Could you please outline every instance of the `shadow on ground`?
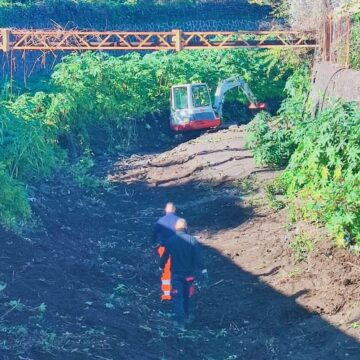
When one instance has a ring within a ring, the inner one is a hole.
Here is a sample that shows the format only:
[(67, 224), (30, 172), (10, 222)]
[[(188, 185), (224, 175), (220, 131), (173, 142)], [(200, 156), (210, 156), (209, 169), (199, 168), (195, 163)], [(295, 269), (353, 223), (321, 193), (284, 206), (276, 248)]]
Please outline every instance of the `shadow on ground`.
[[(230, 258), (211, 247), (204, 247), (204, 259), (211, 275), (211, 283), (216, 285), (209, 288), (200, 290), (195, 298), (197, 320), (190, 329), (189, 334), (175, 340), (171, 337), (158, 348), (164, 359), (252, 359), (256, 360), (283, 359), (360, 359), (360, 344), (354, 339), (346, 335), (325, 321), (318, 315), (307, 311), (296, 303), (296, 299), (308, 293), (306, 289), (287, 297), (261, 282), (258, 278), (235, 265)], [(145, 185), (140, 185), (133, 193), (142, 193), (141, 200), (137, 205), (138, 212), (152, 207), (152, 213), (160, 216), (163, 204), (167, 201), (174, 201), (178, 206), (179, 214), (187, 219), (193, 232), (205, 231), (210, 234), (237, 227), (250, 220), (255, 215), (252, 209), (243, 207), (239, 198), (230, 195), (222, 188), (212, 188), (210, 184), (189, 183), (183, 186), (157, 187), (149, 188)], [(149, 234), (153, 222), (141, 223)], [(146, 234), (144, 238), (146, 245)]]
[[(168, 305), (159, 303), (159, 284), (156, 254), (151, 248), (150, 237), (152, 226), (161, 213), (163, 205), (168, 201), (176, 202), (180, 215), (187, 219), (193, 232), (204, 231), (211, 233), (236, 227), (251, 220), (254, 214), (251, 208), (244, 208), (239, 197), (229, 193), (223, 188), (214, 188), (209, 184), (189, 183), (183, 186), (151, 187), (141, 183), (131, 185), (117, 184), (109, 191), (88, 192), (77, 187), (64, 174), (39, 187), (35, 194), (34, 210), (43, 227), (25, 238), (2, 232), (3, 243), (1, 251), (0, 280), (8, 284), (6, 292), (1, 295), (2, 303), (18, 298), (30, 308), (44, 302), (47, 306), (46, 315), (40, 318), (26, 312), (13, 312), (0, 320), (0, 334), (4, 336), (0, 354), (1, 360), (82, 359), (152, 359), (171, 360), (182, 359), (221, 360), (248, 359), (253, 360), (286, 359), (297, 360), (360, 359), (360, 344), (323, 320), (318, 315), (308, 312), (296, 303), (297, 298), (304, 295), (307, 289), (288, 297), (265, 285), (255, 276), (236, 266), (230, 258), (211, 247), (204, 247), (204, 260), (209, 270), (212, 286), (207, 289), (200, 289), (194, 300), (197, 319), (185, 334), (179, 334), (172, 328), (170, 320), (160, 314), (168, 310)], [(27, 330), (21, 336), (8, 330), (21, 325)], [(7, 310), (0, 306), (2, 313)]]

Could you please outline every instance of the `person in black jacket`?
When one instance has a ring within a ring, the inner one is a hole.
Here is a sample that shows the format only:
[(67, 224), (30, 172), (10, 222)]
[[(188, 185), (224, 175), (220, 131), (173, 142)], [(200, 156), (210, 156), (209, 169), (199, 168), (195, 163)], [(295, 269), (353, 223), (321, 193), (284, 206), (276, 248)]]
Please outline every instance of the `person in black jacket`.
[(170, 202), (165, 205), (164, 211), (165, 215), (160, 218), (155, 224), (152, 236), (152, 241), (155, 246), (165, 246), (167, 241), (173, 236), (175, 235), (175, 227), (176, 223), (179, 218), (176, 214), (176, 206)]
[(172, 290), (172, 294), (176, 323), (180, 330), (185, 330), (185, 324), (189, 319), (189, 310), (190, 290), (192, 283), (195, 279), (194, 274), (197, 269), (202, 269), (202, 273), (205, 279), (207, 279), (207, 271), (202, 265), (200, 254), (200, 248), (198, 242), (195, 237), (187, 234), (187, 222), (183, 219), (178, 219), (175, 226), (176, 234), (168, 242), (165, 248), (165, 251), (160, 260), (160, 267), (162, 270), (171, 255)]

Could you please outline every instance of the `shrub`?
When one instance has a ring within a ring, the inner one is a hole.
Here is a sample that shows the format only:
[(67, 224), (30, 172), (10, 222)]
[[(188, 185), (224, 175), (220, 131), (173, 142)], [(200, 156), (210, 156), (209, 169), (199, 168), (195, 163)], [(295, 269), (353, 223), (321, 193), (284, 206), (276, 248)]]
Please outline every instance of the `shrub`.
[(313, 220), (326, 224), (340, 246), (356, 242), (360, 245), (360, 110), (357, 105), (349, 103), (337, 103), (322, 112), (314, 119), (309, 114), (307, 103), (307, 97), (309, 86), (309, 81), (305, 71), (300, 70), (290, 78), (285, 88), (289, 97), (284, 101), (277, 117), (271, 118), (269, 114), (263, 113), (259, 114), (247, 128), (247, 145), (253, 152), (256, 161), (262, 164), (284, 166), (290, 161), (282, 177), (282, 181), (286, 186), (288, 196), (303, 198), (305, 204), (302, 210), (304, 217)]
[(27, 195), (25, 186), (19, 182), (13, 179), (7, 172), (6, 167), (4, 163), (0, 163), (0, 218), (2, 223), (6, 228), (10, 228), (14, 229), (20, 220), (24, 220), (28, 219), (31, 213), (30, 207), (27, 200)]
[(315, 250), (315, 246), (313, 242), (304, 232), (301, 232), (297, 235), (296, 235), (290, 245), (290, 247), (293, 251), (295, 255), (297, 263), (298, 262), (300, 262), (306, 259), (309, 254), (310, 253)]
[(353, 16), (353, 22), (351, 38), (350, 49), (350, 65), (353, 69), (358, 70), (360, 70), (360, 13), (358, 13)]
[[(0, 217), (0, 222), (7, 228), (15, 228), (19, 221), (28, 219), (31, 213), (30, 207), (27, 200), (27, 194), (25, 184), (33, 179), (50, 173), (52, 169), (59, 165), (60, 156), (61, 152), (56, 148), (56, 137), (54, 136), (53, 125), (46, 122), (45, 118), (40, 115), (41, 111), (39, 106), (42, 102), (41, 96), (37, 95), (35, 98), (21, 97), (13, 103), (9, 105), (10, 111), (4, 107), (4, 103), (0, 104)], [(20, 115), (22, 112), (22, 118), (15, 115)]]
[(360, 110), (355, 104), (338, 103), (333, 107), (325, 110), (312, 122), (308, 123), (303, 138), (291, 159), (290, 163), (283, 176), (288, 185), (288, 194), (292, 196), (300, 196), (307, 200), (306, 210), (309, 216), (326, 224), (335, 236), (338, 245), (342, 246), (348, 243), (355, 242), (360, 243)]
[(284, 166), (287, 164), (294, 149), (294, 144), (291, 138), (290, 130), (285, 128), (271, 129), (271, 115), (265, 112), (260, 112), (255, 118), (247, 127), (247, 131), (246, 146), (252, 150), (255, 160), (258, 164), (274, 166)]
[(286, 166), (297, 145), (301, 138), (303, 126), (308, 120), (307, 101), (310, 84), (309, 77), (309, 71), (304, 65), (294, 73), (288, 80), (285, 87), (285, 91), (287, 97), (282, 104), (277, 117), (271, 117), (270, 114), (263, 112), (259, 113), (247, 127), (247, 147), (253, 151), (254, 157), (257, 163), (264, 165), (277, 166)]

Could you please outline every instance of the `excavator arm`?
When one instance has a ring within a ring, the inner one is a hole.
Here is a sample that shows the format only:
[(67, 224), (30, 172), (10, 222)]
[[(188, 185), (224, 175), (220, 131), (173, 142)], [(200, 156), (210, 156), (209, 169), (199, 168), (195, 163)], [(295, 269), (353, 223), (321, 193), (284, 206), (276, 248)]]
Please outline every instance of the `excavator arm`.
[(220, 82), (216, 90), (214, 102), (213, 107), (215, 112), (222, 118), (223, 112), (223, 106), (225, 98), (225, 94), (230, 90), (238, 86), (243, 92), (249, 101), (250, 103), (249, 109), (259, 109), (261, 110), (266, 108), (266, 105), (263, 103), (259, 103), (248, 85), (242, 77), (238, 76), (235, 76)]

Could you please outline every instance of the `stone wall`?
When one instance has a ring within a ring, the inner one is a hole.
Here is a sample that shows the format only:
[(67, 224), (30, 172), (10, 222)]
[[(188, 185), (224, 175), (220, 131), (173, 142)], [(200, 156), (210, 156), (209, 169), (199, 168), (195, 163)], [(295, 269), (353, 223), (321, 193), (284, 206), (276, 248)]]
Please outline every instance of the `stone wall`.
[(322, 62), (320, 63), (316, 63), (313, 69), (312, 78), (312, 91), (310, 96), (314, 106), (314, 112), (323, 109), (336, 99), (341, 99), (347, 101), (355, 101), (360, 105), (360, 71), (357, 71), (340, 67), (329, 63)]
[(229, 0), (218, 3), (206, 3), (195, 5), (172, 6), (168, 5), (162, 6), (144, 6), (140, 7), (118, 6), (105, 6), (87, 5), (83, 3), (70, 2), (58, 3), (54, 6), (45, 6), (40, 4), (29, 8), (16, 8), (1, 9), (0, 16), (0, 27), (33, 28), (52, 28), (56, 25), (67, 28), (75, 27), (85, 29), (108, 30), (170, 30), (174, 28), (180, 28), (184, 30), (227, 30), (254, 29), (258, 28), (258, 24), (269, 19), (270, 7), (251, 5), (245, 0)]
[[(166, 6), (133, 8), (124, 6), (119, 6), (114, 8), (92, 5), (86, 6), (82, 3), (70, 2), (59, 2), (53, 7), (45, 7), (41, 5), (26, 9), (9, 8), (0, 12), (0, 27), (29, 28), (51, 28), (58, 26), (68, 29), (74, 28), (103, 30), (156, 31), (170, 31), (174, 29), (180, 29), (184, 31), (229, 31), (265, 29), (269, 29), (271, 19), (269, 7), (251, 5), (245, 0), (224, 0), (218, 1), (201, 3), (197, 5), (175, 6)], [(41, 53), (33, 52), (28, 52), (24, 54), (14, 52), (12, 76), (19, 80), (26, 78), (30, 74), (46, 74), (50, 73), (54, 65), (59, 62), (66, 53), (48, 54), (45, 66), (40, 60)], [(0, 52), (0, 83), (9, 79), (11, 70), (11, 54), (4, 54)], [(122, 55), (123, 53), (112, 53), (112, 55)]]

